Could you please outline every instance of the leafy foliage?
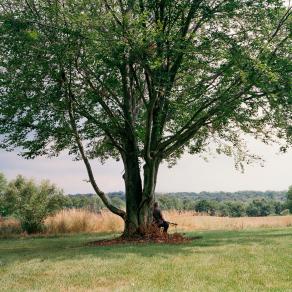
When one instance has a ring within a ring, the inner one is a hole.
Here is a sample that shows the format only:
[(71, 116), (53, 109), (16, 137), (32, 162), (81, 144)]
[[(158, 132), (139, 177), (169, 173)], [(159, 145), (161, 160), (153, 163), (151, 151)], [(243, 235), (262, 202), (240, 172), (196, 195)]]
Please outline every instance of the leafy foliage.
[[(78, 1), (66, 1), (59, 3), (4, 0), (1, 9), (1, 91), (2, 95), (1, 114), (1, 133), (6, 134), (4, 148), (20, 146), (28, 150), (22, 154), (28, 157), (45, 154), (56, 154), (66, 148), (77, 155), (77, 148), (68, 115), (68, 89), (74, 96), (74, 117), (81, 138), (86, 140), (90, 157), (119, 157), (118, 146), (123, 147), (123, 133), (121, 129), (124, 120), (132, 119), (134, 132), (142, 159), (146, 150), (145, 140), (147, 135), (146, 117), (150, 107), (155, 106), (156, 117), (150, 122), (159, 135), (155, 151), (163, 151), (163, 157), (167, 158), (174, 153), (178, 155), (185, 147), (194, 153), (201, 152), (212, 137), (220, 144), (218, 151), (236, 155), (233, 145), (242, 150), (238, 130), (253, 134), (267, 142), (272, 133), (278, 130), (277, 135), (282, 138), (291, 130), (290, 74), (285, 74), (292, 68), (289, 53), (290, 38), (289, 15), (279, 0), (267, 1), (201, 1), (193, 2), (183, 1), (175, 5), (169, 1), (142, 1), (143, 8), (134, 1), (127, 7), (117, 1), (87, 1), (82, 4)], [(133, 102), (130, 109), (132, 117), (127, 117), (125, 102)], [(221, 146), (222, 139), (229, 143)], [(155, 95), (155, 100), (151, 101), (151, 94)], [(126, 85), (130, 92), (124, 92)]]
[(0, 173), (0, 194), (4, 193), (6, 189), (7, 185), (7, 181), (4, 175), (5, 174)]
[(66, 208), (72, 208), (81, 209), (81, 208), (89, 210), (93, 212), (100, 212), (100, 210), (105, 207), (104, 206), (101, 200), (93, 194), (77, 194), (73, 195), (70, 195), (66, 196)]
[(62, 191), (61, 191), (47, 181), (43, 181), (38, 185), (32, 180), (28, 180), (21, 176), (17, 176), (17, 178), (9, 182), (7, 189), (1, 196), (1, 215), (4, 216), (13, 215), (20, 219), (22, 228), (25, 231), (29, 233), (40, 232), (43, 227), (43, 220), (50, 214), (62, 208), (65, 200)]
[(255, 200), (248, 206), (246, 211), (248, 216), (256, 217), (259, 216), (266, 216), (270, 214), (273, 214), (274, 212), (273, 208), (270, 203), (264, 200)]

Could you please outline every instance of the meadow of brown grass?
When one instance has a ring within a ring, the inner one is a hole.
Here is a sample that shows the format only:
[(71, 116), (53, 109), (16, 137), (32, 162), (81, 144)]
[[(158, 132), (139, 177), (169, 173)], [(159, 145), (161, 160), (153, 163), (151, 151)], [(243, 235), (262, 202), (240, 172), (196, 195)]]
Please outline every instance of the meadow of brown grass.
[(185, 231), (202, 230), (236, 230), (256, 228), (283, 227), (292, 226), (292, 216), (278, 216), (256, 217), (244, 217), (234, 218), (224, 217), (220, 217), (201, 215), (196, 213), (190, 212), (184, 212), (180, 213), (176, 211), (170, 211), (165, 213), (165, 216), (169, 221), (177, 223), (178, 225), (177, 229)]
[[(179, 224), (177, 227), (171, 227), (170, 230), (175, 231), (213, 230), (237, 230), (255, 228), (282, 227), (292, 226), (292, 216), (247, 217), (236, 218), (218, 217), (202, 215), (192, 212), (167, 211), (163, 213), (166, 220)], [(45, 221), (46, 229), (48, 233), (67, 233), (90, 232), (121, 232), (123, 229), (123, 221), (117, 216), (109, 212), (105, 211), (99, 214), (93, 213), (86, 210), (74, 210), (63, 210), (53, 216), (48, 217)]]
[(6, 236), (10, 235), (17, 234), (21, 233), (21, 228), (19, 220), (18, 220), (14, 218), (8, 218), (4, 219), (0, 217), (0, 236)]
[(99, 214), (95, 213), (82, 209), (71, 209), (67, 210), (62, 210), (54, 215), (48, 217), (45, 221), (46, 233), (73, 233), (84, 232), (88, 233), (93, 232), (115, 232), (122, 231), (123, 227), (123, 220), (117, 216), (108, 212), (104, 211)]

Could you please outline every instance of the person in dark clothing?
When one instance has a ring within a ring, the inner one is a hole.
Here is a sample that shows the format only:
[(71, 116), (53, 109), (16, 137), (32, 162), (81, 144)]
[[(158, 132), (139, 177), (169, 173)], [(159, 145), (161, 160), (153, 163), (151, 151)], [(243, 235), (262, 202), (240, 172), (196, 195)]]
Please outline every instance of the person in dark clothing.
[(169, 227), (169, 223), (166, 221), (165, 221), (161, 211), (157, 202), (154, 203), (153, 216), (153, 220), (155, 224), (159, 227), (163, 227), (163, 232), (165, 232), (166, 233)]

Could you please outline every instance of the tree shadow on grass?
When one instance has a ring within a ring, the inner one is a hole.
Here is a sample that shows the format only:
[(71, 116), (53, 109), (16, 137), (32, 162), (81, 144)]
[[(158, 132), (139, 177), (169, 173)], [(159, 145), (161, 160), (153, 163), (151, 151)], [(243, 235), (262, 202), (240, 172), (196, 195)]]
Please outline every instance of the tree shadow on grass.
[(244, 246), (252, 244), (266, 245), (284, 237), (292, 237), (292, 228), (285, 230), (237, 231), (222, 231), (190, 233), (187, 236), (201, 236), (201, 238), (182, 244), (163, 244), (157, 243), (127, 244), (123, 244), (108, 246), (92, 246), (88, 245), (89, 242), (111, 236), (91, 235), (80, 235), (60, 237), (11, 240), (6, 240), (0, 243), (0, 267), (15, 262), (21, 262), (33, 260), (46, 261), (44, 260), (57, 261), (80, 259), (88, 256), (103, 259), (121, 259), (132, 255), (141, 257), (170, 258), (175, 255), (187, 255), (194, 252), (209, 253), (211, 247), (216, 247), (233, 245)]

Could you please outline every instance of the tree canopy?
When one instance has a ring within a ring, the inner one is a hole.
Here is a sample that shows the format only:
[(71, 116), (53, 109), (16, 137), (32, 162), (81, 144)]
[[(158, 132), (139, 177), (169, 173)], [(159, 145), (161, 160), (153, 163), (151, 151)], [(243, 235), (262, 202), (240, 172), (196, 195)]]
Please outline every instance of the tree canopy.
[[(211, 142), (215, 142), (217, 152), (235, 156), (237, 164), (256, 158), (245, 149), (242, 136), (247, 133), (265, 142), (280, 140), (284, 152), (291, 143), (291, 7), (285, 7), (282, 0), (195, 0), (172, 1), (168, 0), (134, 0), (35, 1), (2, 0), (0, 7), (1, 56), (0, 61), (1, 74), (0, 81), (0, 133), (3, 137), (1, 146), (7, 150), (20, 147), (24, 156), (31, 159), (39, 155), (57, 155), (64, 150), (84, 161), (93, 188), (110, 210), (131, 222), (136, 219), (126, 217), (131, 213), (139, 213), (137, 221), (150, 216), (159, 164), (165, 160), (172, 163), (185, 151), (196, 154), (206, 150)], [(90, 159), (99, 158), (103, 161), (110, 157), (123, 160), (125, 168), (124, 180), (129, 200), (127, 204), (127, 214), (113, 205), (99, 188), (90, 166)], [(143, 163), (143, 180), (139, 174)]]

